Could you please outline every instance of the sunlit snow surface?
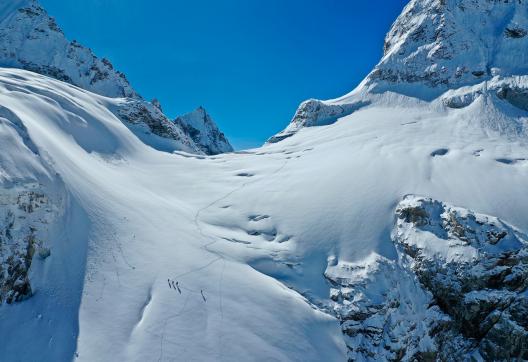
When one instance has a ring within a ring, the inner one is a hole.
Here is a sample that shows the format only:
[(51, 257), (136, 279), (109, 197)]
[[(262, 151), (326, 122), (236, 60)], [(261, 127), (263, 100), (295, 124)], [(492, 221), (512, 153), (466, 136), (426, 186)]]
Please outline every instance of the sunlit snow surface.
[[(365, 263), (381, 257), (396, 259), (396, 251), (390, 238), (396, 205), (408, 194), (422, 195), (501, 218), (525, 232), (528, 228), (528, 150), (522, 130), (527, 121), (523, 112), (491, 95), (480, 96), (464, 109), (452, 109), (391, 94), (380, 95), (369, 105), (329, 126), (306, 128), (282, 142), (249, 151), (209, 157), (158, 152), (143, 143), (109, 111), (125, 100), (105, 98), (51, 79), (20, 70), (0, 70), (0, 105), (12, 113), (1, 113), (2, 135), (11, 142), (0, 158), (1, 174), (16, 175), (16, 180), (1, 177), (2, 186), (34, 180), (65, 195), (66, 211), (50, 233), (51, 257), (34, 263), (31, 278), (36, 295), (24, 302), (0, 307), (0, 355), (3, 361), (33, 360), (48, 361), (75, 359), (80, 361), (259, 360), (346, 360), (346, 348), (338, 321), (317, 307), (329, 298), (330, 288), (323, 276), (329, 262)], [(501, 122), (516, 122), (522, 131), (516, 133), (486, 124), (481, 115), (501, 113)], [(31, 143), (24, 139), (22, 130), (12, 118), (17, 118), (27, 130)]]

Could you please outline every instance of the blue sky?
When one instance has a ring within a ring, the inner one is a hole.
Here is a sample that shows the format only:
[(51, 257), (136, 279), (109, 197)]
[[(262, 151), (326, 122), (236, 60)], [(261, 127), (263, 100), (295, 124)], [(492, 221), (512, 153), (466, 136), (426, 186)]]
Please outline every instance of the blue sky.
[(260, 145), (269, 137), (286, 126), (301, 101), (310, 98), (329, 99), (345, 94), (354, 88), (378, 61), (381, 56), (384, 36), (408, 0), (148, 0), (40, 0), (51, 15), (55, 17), (69, 38), (74, 39), (93, 49), (98, 56), (109, 58), (119, 70), (123, 71), (136, 89), (146, 98), (159, 98), (167, 115), (171, 117), (188, 112), (201, 105), (208, 110), (235, 147), (239, 149)]

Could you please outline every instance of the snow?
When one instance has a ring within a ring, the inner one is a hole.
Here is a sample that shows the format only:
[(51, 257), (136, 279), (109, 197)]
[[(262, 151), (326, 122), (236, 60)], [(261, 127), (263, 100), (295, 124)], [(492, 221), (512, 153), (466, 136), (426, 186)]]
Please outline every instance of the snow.
[[(46, 351), (49, 360), (76, 351), (78, 360), (141, 359), (247, 359), (249, 355), (281, 360), (342, 360), (346, 351), (338, 320), (313, 305), (330, 298), (330, 288), (323, 275), (329, 263), (367, 263), (380, 257), (393, 261), (397, 257), (390, 236), (396, 204), (407, 194), (427, 195), (507, 220), (521, 230), (527, 230), (527, 163), (504, 164), (495, 160), (528, 158), (524, 137), (510, 138), (483, 125), (476, 116), (489, 111), (493, 104), (479, 101), (464, 109), (439, 110), (437, 106), (412, 102), (365, 108), (329, 126), (304, 129), (290, 139), (255, 150), (209, 157), (159, 152), (145, 145), (110, 111), (118, 102), (24, 70), (0, 70), (0, 103), (23, 124), (39, 153), (28, 158), (29, 152), (7, 152), (19, 171), (18, 178), (35, 178), (42, 182), (50, 177), (34, 168), (54, 170), (60, 178), (69, 203), (64, 217), (76, 220), (60, 222), (52, 236), (51, 257), (37, 263), (31, 275), (36, 294), (26, 302), (0, 308), (3, 325), (0, 353), (3, 357), (22, 347), (27, 357)], [(183, 289), (181, 295), (167, 285), (167, 279), (177, 280)], [(55, 330), (60, 330), (71, 337), (58, 342)], [(430, 156), (437, 148), (450, 150), (446, 155)], [(12, 142), (19, 148), (25, 148), (22, 137)]]
[[(124, 123), (117, 112), (130, 105), (130, 99), (112, 98), (115, 94), (82, 89), (46, 76), (22, 70), (0, 68), (0, 199), (25, 218), (17, 203), (20, 194), (36, 186), (60, 212), (18, 220), (26, 229), (41, 218), (48, 224), (38, 224), (38, 236), (51, 255), (45, 259), (33, 258), (29, 277), (34, 295), (24, 302), (0, 305), (0, 355), (3, 360), (83, 361), (144, 360), (264, 360), (341, 361), (349, 357), (346, 345), (369, 346), (364, 338), (342, 332), (366, 329), (376, 332), (391, 318), (399, 324), (392, 337), (417, 329), (412, 336), (413, 352), (430, 351), (433, 341), (425, 337), (429, 322), (446, 318), (437, 308), (429, 309), (430, 296), (409, 273), (402, 273), (401, 259), (394, 242), (395, 211), (401, 203), (417, 201), (408, 194), (441, 201), (460, 214), (470, 215), (465, 209), (475, 210), (476, 220), (486, 220), (509, 230), (528, 231), (528, 185), (527, 110), (523, 107), (526, 78), (505, 72), (481, 80), (438, 89), (425, 84), (369, 83), (370, 77), (356, 90), (338, 100), (306, 102), (308, 111), (284, 133), (289, 137), (256, 149), (213, 156), (195, 155), (192, 143), (180, 148), (146, 131), (144, 125)], [(404, 228), (409, 242), (446, 261), (475, 259), (478, 248), (439, 238), (434, 232)], [(391, 301), (400, 301), (383, 313), (374, 313), (363, 324), (339, 323), (338, 316), (356, 308), (375, 308)], [(407, 35), (397, 35), (384, 61), (404, 45)], [(513, 2), (512, 20), (524, 22), (522, 7)], [(427, 12), (401, 28), (435, 20)], [(202, 131), (201, 117), (189, 116), (189, 124)], [(404, 13), (417, 4), (439, 3), (414, 0)], [(403, 341), (386, 343), (397, 351)], [(486, 6), (502, 7), (504, 3), (488, 2)], [(411, 96), (420, 90), (425, 90), (419, 99)], [(497, 56), (497, 67), (507, 61)], [(169, 281), (178, 282), (179, 292)]]
[[(176, 119), (182, 121), (177, 124), (164, 115), (158, 100), (151, 103), (145, 101), (129, 83), (124, 74), (116, 70), (109, 60), (96, 57), (91, 50), (74, 41), (69, 41), (55, 21), (36, 0), (18, 0), (0, 4), (0, 66), (25, 69), (61, 80), (98, 94), (109, 97), (126, 99), (121, 102), (119, 111), (128, 117), (124, 120), (142, 141), (157, 149), (168, 152), (179, 151), (213, 154), (232, 151), (232, 147), (208, 115), (200, 125), (197, 124), (198, 119), (189, 119), (187, 115)], [(197, 130), (201, 131), (198, 137), (192, 137)]]
[[(34, 356), (45, 351), (50, 360), (76, 349), (80, 360), (104, 360), (109, 358), (136, 359), (169, 358), (177, 353), (184, 359), (198, 358), (213, 359), (228, 356), (234, 359), (241, 358), (251, 351), (255, 356), (264, 355), (277, 359), (291, 358), (305, 353), (315, 360), (328, 356), (338, 359), (343, 355), (344, 347), (336, 321), (331, 317), (310, 307), (301, 296), (267, 276), (207, 245), (211, 241), (196, 230), (203, 220), (196, 219), (196, 212), (235, 187), (242, 186), (246, 179), (228, 171), (219, 159), (198, 159), (154, 151), (139, 141), (106, 107), (117, 101), (92, 94), (48, 78), (17, 70), (3, 70), (1, 76), (1, 103), (21, 119), (42, 155), (39, 162), (51, 165), (64, 181), (66, 191), (87, 215), (78, 222), (87, 226), (87, 232), (69, 222), (63, 241), (76, 244), (78, 249), (74, 253), (68, 248), (52, 247), (52, 256), (44, 261), (45, 267), (64, 274), (58, 279), (53, 272), (42, 276), (47, 282), (37, 285), (36, 293), (28, 303), (2, 307), (1, 316), (6, 326), (28, 321), (17, 328), (2, 329), (1, 356), (17, 356), (11, 352), (23, 345), (26, 356)], [(49, 344), (51, 330), (63, 330), (77, 318), (64, 312), (53, 291), (59, 288), (66, 275), (71, 289), (68, 307), (79, 314), (78, 337), (75, 326), (67, 334), (71, 337)], [(206, 189), (197, 193), (202, 186), (196, 184), (195, 179), (210, 180), (215, 174), (224, 175)], [(182, 296), (167, 287), (167, 278), (178, 280), (183, 290)], [(86, 249), (86, 259), (83, 263), (72, 255), (62, 256), (62, 252), (80, 255)], [(203, 301), (199, 290), (204, 290), (208, 302)], [(43, 329), (50, 333), (28, 333)], [(76, 273), (65, 273), (73, 267)], [(76, 213), (73, 205), (68, 213)], [(80, 300), (73, 297), (82, 292)], [(80, 272), (81, 280), (74, 280)], [(21, 157), (16, 163), (24, 164)]]

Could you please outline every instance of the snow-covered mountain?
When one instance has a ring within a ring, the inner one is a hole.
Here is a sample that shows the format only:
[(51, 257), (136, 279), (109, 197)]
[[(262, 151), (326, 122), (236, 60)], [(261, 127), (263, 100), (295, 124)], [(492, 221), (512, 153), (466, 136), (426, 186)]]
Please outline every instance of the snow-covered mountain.
[[(156, 106), (143, 100), (129, 83), (124, 74), (116, 70), (109, 60), (96, 57), (90, 49), (84, 47), (77, 42), (68, 40), (53, 18), (51, 18), (37, 0), (11, 0), (0, 3), (0, 66), (26, 69), (64, 81), (98, 94), (114, 98), (129, 98), (130, 109), (120, 109), (119, 114), (126, 114), (123, 120), (129, 123), (138, 136), (160, 150), (181, 150), (193, 153), (201, 153), (205, 152), (209, 154), (232, 151), (230, 144), (225, 138), (218, 138), (219, 133), (216, 125), (202, 129), (203, 132), (213, 132), (195, 140), (186, 131), (188, 125), (175, 124), (164, 115), (158, 101)], [(138, 124), (144, 127), (137, 128)]]
[(224, 134), (220, 131), (211, 117), (202, 106), (193, 111), (184, 115), (177, 117), (174, 122), (179, 125), (192, 139), (197, 145), (199, 145), (204, 153), (211, 155), (234, 151)]
[[(109, 98), (47, 76), (18, 69), (0, 69), (0, 356), (2, 361), (155, 361), (180, 360), (221, 361), (347, 361), (503, 361), (528, 360), (528, 206), (527, 77), (518, 64), (519, 75), (499, 61), (506, 73), (459, 80), (440, 81), (380, 78), (376, 69), (355, 91), (335, 101), (306, 101), (298, 112), (297, 122), (275, 142), (254, 150), (210, 156), (161, 152), (140, 134), (126, 119), (143, 119), (146, 112), (162, 112), (153, 102), (148, 110), (135, 98)], [(417, 0), (410, 3), (389, 34), (388, 49), (396, 49), (415, 39), (402, 34), (416, 24), (438, 26), (434, 14), (456, 16), (459, 36), (463, 28), (490, 9), (488, 23), (497, 28), (494, 45), (522, 40), (524, 1)], [(207, 113), (200, 110), (188, 117), (197, 131), (207, 127)], [(404, 62), (389, 50), (377, 68)], [(474, 26), (475, 37), (489, 35), (487, 26)], [(508, 32), (515, 17), (517, 36)], [(415, 49), (430, 46), (426, 36)], [(493, 59), (504, 57), (501, 44)]]
[(310, 100), (302, 103), (287, 128), (268, 141), (277, 142), (294, 134), (302, 128), (330, 124), (362, 107), (370, 105), (375, 94), (391, 92), (430, 101), (440, 98), (450, 107), (464, 107), (486, 89), (486, 93), (492, 89), (499, 96), (524, 109), (528, 108), (524, 78), (528, 73), (528, 54), (525, 50), (528, 46), (528, 6), (526, 0), (510, 1), (484, 0), (480, 1), (458, 0), (411, 0), (385, 37), (384, 55), (380, 62), (361, 84), (353, 92), (343, 97), (328, 101)]

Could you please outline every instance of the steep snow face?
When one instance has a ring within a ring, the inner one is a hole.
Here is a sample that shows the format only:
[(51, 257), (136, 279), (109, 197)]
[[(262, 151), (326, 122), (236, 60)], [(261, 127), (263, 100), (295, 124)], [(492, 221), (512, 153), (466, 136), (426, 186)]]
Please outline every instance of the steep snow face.
[[(25, 69), (61, 80), (98, 94), (114, 98), (130, 98), (129, 108), (120, 109), (119, 114), (126, 123), (136, 132), (137, 136), (156, 149), (171, 152), (176, 150), (196, 153), (215, 154), (233, 150), (225, 138), (209, 116), (199, 128), (195, 119), (193, 125), (186, 124), (187, 117), (181, 118), (179, 123), (175, 124), (164, 115), (158, 102), (151, 103), (144, 101), (128, 82), (124, 74), (114, 69), (109, 60), (96, 57), (90, 49), (84, 47), (75, 41), (70, 42), (56, 23), (36, 0), (18, 0), (6, 2), (0, 5), (0, 66)], [(201, 132), (197, 138), (197, 130)]]
[[(465, 94), (466, 99), (475, 99), (479, 95), (488, 92), (488, 82), (496, 83), (508, 79), (512, 83), (518, 82), (517, 77), (528, 75), (528, 54), (525, 50), (528, 46), (528, 5), (525, 0), (507, 1), (485, 0), (481, 1), (461, 0), (412, 0), (393, 25), (385, 40), (384, 56), (378, 65), (354, 91), (340, 98), (327, 101), (310, 100), (301, 105), (288, 127), (268, 142), (277, 142), (294, 134), (301, 128), (328, 124), (354, 112), (359, 108), (371, 104), (375, 94), (380, 94), (388, 91), (413, 97), (426, 101), (434, 101), (446, 92), (459, 89), (463, 92), (465, 87), (478, 86), (479, 94)], [(525, 83), (516, 89), (516, 96), (525, 109), (528, 102)], [(468, 103), (454, 103), (445, 106), (462, 107)]]
[(176, 118), (174, 122), (182, 127), (182, 128), (193, 140), (201, 149), (205, 154), (214, 155), (233, 151), (232, 147), (229, 143), (224, 134), (220, 131), (211, 117), (202, 106), (194, 111)]

